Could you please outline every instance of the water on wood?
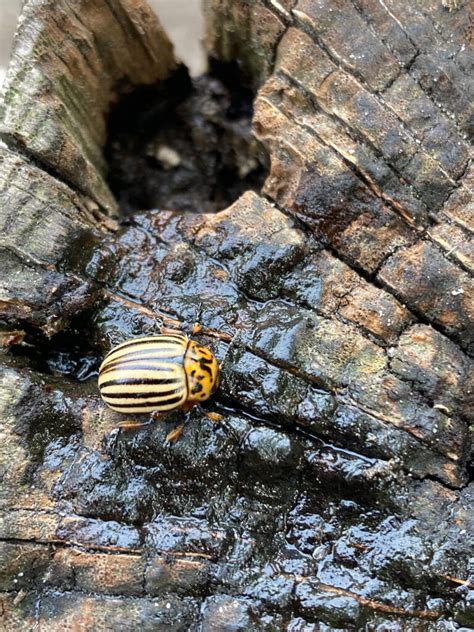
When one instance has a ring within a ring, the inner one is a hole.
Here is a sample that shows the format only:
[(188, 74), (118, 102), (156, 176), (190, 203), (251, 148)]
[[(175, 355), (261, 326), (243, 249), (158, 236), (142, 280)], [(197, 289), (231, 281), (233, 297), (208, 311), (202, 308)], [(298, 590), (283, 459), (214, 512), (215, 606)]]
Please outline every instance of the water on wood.
[[(4, 564), (6, 580), (15, 576), (15, 588), (33, 592), (41, 581), (43, 618), (51, 623), (73, 607), (87, 608), (90, 593), (121, 599), (113, 623), (121, 626), (124, 604), (146, 604), (147, 617), (178, 630), (192, 630), (199, 617), (204, 630), (396, 629), (452, 629), (430, 627), (436, 619), (468, 626), (467, 587), (458, 584), (469, 572), (464, 536), (472, 500), (465, 475), (465, 425), (452, 420), (426, 394), (429, 366), (412, 367), (409, 381), (402, 378), (409, 360), (390, 350), (415, 317), (336, 258), (305, 226), (259, 194), (269, 165), (268, 155), (251, 133), (252, 96), (231, 67), (215, 66), (213, 73), (191, 81), (183, 69), (162, 85), (133, 92), (113, 109), (107, 153), (110, 167), (109, 183), (121, 206), (123, 222), (117, 233), (102, 240), (78, 267), (85, 271), (102, 299), (50, 341), (28, 330), (22, 347), (14, 347), (6, 374), (6, 387), (18, 391), (16, 433), (22, 448), (33, 455), (20, 484), (43, 490), (56, 512), (47, 515), (56, 545), (31, 544), (35, 564), (11, 551)], [(182, 437), (170, 445), (166, 435), (184, 420), (179, 410), (136, 430), (112, 434), (123, 416), (103, 408), (94, 382), (99, 358), (118, 342), (157, 331), (171, 320), (191, 323), (198, 319), (207, 329), (198, 338), (224, 360), (221, 389), (211, 401), (191, 412)], [(361, 327), (359, 289), (370, 303), (371, 287), (389, 315), (390, 327), (367, 317)], [(462, 394), (453, 389), (449, 406), (462, 410)], [(27, 615), (35, 606), (28, 597), (17, 606)], [(205, 415), (209, 411), (223, 416), (219, 425)], [(398, 374), (390, 365), (398, 356)], [(337, 278), (328, 281), (329, 266)]]

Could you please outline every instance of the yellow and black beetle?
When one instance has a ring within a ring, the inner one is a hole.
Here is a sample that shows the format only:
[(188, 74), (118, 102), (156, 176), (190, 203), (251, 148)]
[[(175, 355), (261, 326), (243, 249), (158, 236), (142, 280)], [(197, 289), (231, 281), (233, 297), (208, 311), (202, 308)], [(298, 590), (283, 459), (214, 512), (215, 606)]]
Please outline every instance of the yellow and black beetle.
[(216, 389), (219, 383), (219, 366), (212, 352), (181, 333), (173, 332), (132, 339), (116, 346), (108, 354), (100, 366), (98, 382), (102, 399), (113, 410), (123, 413), (159, 413), (179, 409), (188, 411), (196, 404), (207, 400)]

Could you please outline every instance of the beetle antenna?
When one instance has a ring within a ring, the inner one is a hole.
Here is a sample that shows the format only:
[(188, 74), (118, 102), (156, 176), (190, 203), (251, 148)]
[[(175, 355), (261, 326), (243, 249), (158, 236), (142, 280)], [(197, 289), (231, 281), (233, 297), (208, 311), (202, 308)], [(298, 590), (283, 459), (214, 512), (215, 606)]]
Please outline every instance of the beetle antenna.
[(198, 307), (196, 317), (196, 319), (194, 323), (191, 328), (191, 335), (195, 335), (200, 333), (203, 331), (203, 327), (201, 323), (201, 320), (203, 308), (203, 302), (199, 300)]

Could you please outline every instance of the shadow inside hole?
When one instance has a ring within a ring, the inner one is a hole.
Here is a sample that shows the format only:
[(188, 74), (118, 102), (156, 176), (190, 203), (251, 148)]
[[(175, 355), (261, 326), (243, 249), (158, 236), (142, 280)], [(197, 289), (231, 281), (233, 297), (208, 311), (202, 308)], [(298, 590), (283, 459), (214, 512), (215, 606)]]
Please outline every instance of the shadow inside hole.
[(228, 206), (247, 190), (260, 191), (267, 173), (268, 159), (263, 147), (252, 135), (251, 126), (254, 95), (245, 85), (236, 65), (211, 62), (209, 73), (195, 79), (190, 78), (185, 67), (181, 66), (173, 76), (157, 85), (138, 88), (119, 102), (111, 112), (106, 156), (109, 166), (109, 184), (124, 215), (129, 215), (135, 211), (154, 208), (190, 212), (215, 212)]
[(9, 350), (10, 355), (20, 361), (27, 361), (29, 367), (41, 374), (59, 377), (65, 377), (74, 382), (81, 382), (96, 379), (102, 358), (101, 353), (91, 344), (91, 313), (83, 313), (79, 318), (73, 319), (66, 329), (49, 338), (37, 331), (28, 327), (24, 328), (25, 334), (24, 339), (18, 344), (13, 345)]

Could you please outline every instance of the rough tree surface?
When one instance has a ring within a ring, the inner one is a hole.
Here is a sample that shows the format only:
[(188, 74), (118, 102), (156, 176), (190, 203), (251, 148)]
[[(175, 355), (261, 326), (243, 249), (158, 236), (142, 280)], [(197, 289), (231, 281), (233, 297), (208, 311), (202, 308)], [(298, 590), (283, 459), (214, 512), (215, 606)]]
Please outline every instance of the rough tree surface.
[[(214, 214), (186, 214), (179, 208), (139, 211), (119, 225), (120, 178), (107, 179), (107, 116), (112, 104), (135, 86), (159, 86), (178, 69), (170, 44), (148, 7), (140, 0), (30, 0), (25, 3), (4, 94), (0, 152), (1, 316), (0, 464), (1, 472), (0, 560), (1, 624), (6, 630), (167, 630), (312, 632), (318, 630), (465, 630), (473, 628), (473, 484), (469, 482), (473, 325), (471, 166), (468, 141), (473, 127), (472, 58), (469, 48), (469, 5), (461, 0), (207, 0), (207, 48), (222, 70), (239, 67), (246, 84), (255, 91), (253, 131), (261, 146), (242, 141), (247, 115), (216, 82), (212, 101), (195, 97), (187, 116), (200, 116), (192, 135), (197, 155), (184, 165), (169, 199), (186, 202), (182, 178), (209, 165), (205, 140), (223, 146), (232, 137), (238, 174), (244, 179), (266, 152), (269, 169), (261, 192), (255, 182), (228, 207)], [(171, 445), (164, 438), (183, 418), (179, 412), (135, 431), (113, 433), (122, 417), (101, 404), (94, 376), (99, 358), (116, 342), (199, 318), (205, 330), (198, 338), (225, 359), (222, 386), (205, 410), (194, 410), (181, 438)], [(160, 169), (177, 169), (180, 156), (166, 149)], [(214, 104), (220, 103), (230, 122), (221, 136)], [(165, 123), (159, 102), (149, 110)], [(223, 417), (218, 426), (205, 415), (210, 411)], [(109, 154), (124, 148), (110, 139)], [(157, 165), (148, 153), (140, 165)]]

